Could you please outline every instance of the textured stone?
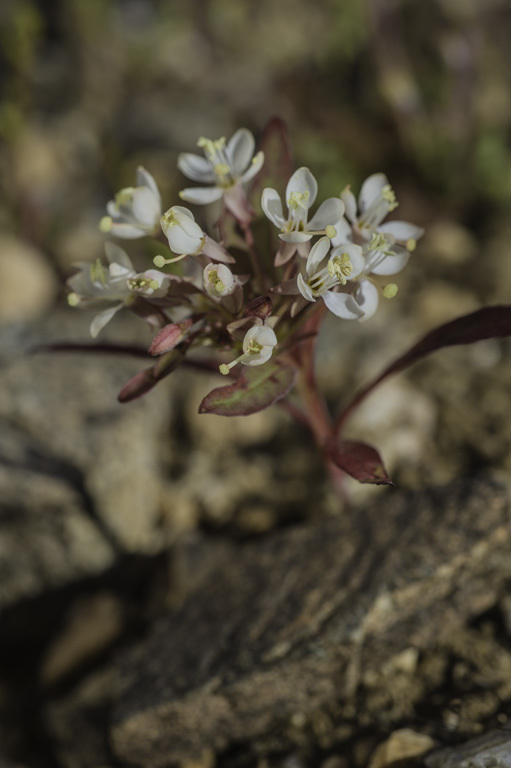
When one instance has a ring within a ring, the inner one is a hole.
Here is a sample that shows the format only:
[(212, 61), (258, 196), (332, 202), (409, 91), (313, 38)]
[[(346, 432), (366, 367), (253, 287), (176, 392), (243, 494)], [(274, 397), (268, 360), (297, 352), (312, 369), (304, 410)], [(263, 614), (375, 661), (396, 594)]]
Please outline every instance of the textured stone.
[(1, 337), (0, 356), (0, 606), (98, 572), (111, 565), (118, 555), (133, 552), (153, 553), (163, 548), (167, 543), (160, 524), (161, 460), (162, 448), (169, 429), (170, 400), (165, 382), (148, 397), (122, 407), (115, 398), (123, 383), (143, 365), (139, 359), (63, 353), (32, 353), (32, 348), (38, 344), (72, 338), (85, 340), (90, 316), (69, 310), (57, 314), (37, 329), (17, 328)]
[[(395, 493), (364, 511), (273, 535), (263, 540), (235, 546), (177, 614), (161, 621), (150, 635), (122, 663), (111, 736), (117, 757), (130, 764), (155, 767), (198, 758), (206, 749), (223, 750), (236, 741), (284, 749), (299, 714), (304, 724), (328, 702), (344, 702), (353, 709), (356, 690), (365, 690), (358, 727), (390, 726), (413, 713), (414, 703), (442, 680), (442, 664), (430, 665), (427, 651), (448, 645), (471, 619), (497, 603), (511, 574), (507, 492), (491, 481), (480, 480), (415, 494)], [(423, 667), (416, 666), (419, 653), (425, 658)]]
[(509, 768), (511, 764), (511, 734), (507, 731), (493, 731), (453, 748), (443, 749), (425, 758), (426, 768)]
[(4, 325), (10, 322), (27, 322), (37, 320), (50, 308), (54, 301), (57, 291), (57, 283), (55, 275), (43, 254), (30, 244), (12, 236), (2, 235), (0, 239), (0, 324)]

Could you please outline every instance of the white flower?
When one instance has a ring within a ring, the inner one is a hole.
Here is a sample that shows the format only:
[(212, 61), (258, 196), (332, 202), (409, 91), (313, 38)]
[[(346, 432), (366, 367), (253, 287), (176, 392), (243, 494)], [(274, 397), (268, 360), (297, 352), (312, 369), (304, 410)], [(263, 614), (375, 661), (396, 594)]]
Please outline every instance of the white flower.
[(209, 296), (217, 300), (233, 294), (236, 288), (237, 282), (235, 277), (229, 268), (222, 264), (215, 264), (211, 263), (206, 266), (203, 272), (203, 280), (204, 288)]
[(203, 254), (214, 261), (231, 263), (235, 261), (222, 246), (206, 234), (195, 221), (193, 214), (187, 208), (180, 206), (173, 206), (161, 216), (161, 227), (168, 240), (170, 249), (179, 255), (173, 258), (167, 259), (161, 255), (157, 255), (152, 262), (158, 267), (177, 262), (189, 255), (196, 256)]
[(267, 325), (261, 324), (257, 324), (248, 330), (243, 339), (243, 354), (230, 363), (221, 365), (219, 369), (222, 374), (227, 375), (230, 369), (239, 363), (249, 366), (256, 366), (261, 365), (269, 360), (277, 343), (277, 338), (272, 328)]
[(219, 200), (223, 197), (226, 205), (236, 217), (247, 217), (247, 204), (242, 185), (254, 178), (264, 163), (264, 152), (259, 152), (254, 156), (255, 141), (251, 132), (243, 128), (237, 131), (226, 144), (225, 137), (215, 141), (204, 138), (199, 139), (198, 146), (203, 149), (205, 157), (189, 153), (183, 153), (178, 158), (178, 167), (184, 175), (195, 181), (214, 186), (183, 189), (179, 194), (182, 199), (195, 204), (208, 204)]
[(378, 251), (378, 256), (372, 258), (373, 269), (370, 270), (376, 274), (394, 274), (404, 267), (411, 252), (415, 249), (417, 241), (424, 233), (424, 229), (406, 221), (396, 221), (384, 222), (385, 217), (398, 206), (394, 192), (384, 173), (376, 173), (367, 178), (362, 185), (357, 203), (355, 197), (348, 187), (340, 194), (345, 206), (345, 214), (351, 226), (345, 220), (340, 224), (337, 236), (333, 241), (334, 245), (343, 240), (352, 239), (365, 245), (366, 254), (370, 251)]
[(131, 304), (137, 295), (158, 298), (166, 295), (169, 282), (168, 276), (155, 270), (149, 270), (143, 273), (136, 272), (130, 259), (123, 249), (113, 243), (106, 243), (105, 248), (108, 266), (103, 265), (99, 259), (92, 263), (80, 262), (78, 272), (66, 281), (71, 292), (68, 295), (68, 303), (72, 306), (87, 309), (95, 309), (107, 306), (93, 318), (90, 328), (91, 335), (95, 338), (102, 329), (122, 307)]
[(282, 233), (278, 236), (284, 241), (290, 243), (303, 243), (309, 241), (314, 235), (325, 234), (331, 238), (335, 237), (338, 223), (343, 217), (344, 205), (339, 198), (329, 198), (322, 203), (312, 219), (308, 222), (308, 213), (316, 198), (318, 186), (315, 178), (308, 168), (302, 166), (290, 177), (286, 190), (286, 200), (288, 208), (288, 217), (284, 217), (281, 199), (277, 191), (271, 188), (264, 189), (262, 196), (262, 207), (265, 214)]
[(335, 248), (327, 259), (330, 249), (330, 241), (328, 237), (322, 237), (312, 248), (307, 260), (305, 277), (299, 273), (297, 280), (297, 287), (304, 299), (313, 303), (318, 298), (322, 298), (329, 310), (339, 317), (346, 319), (360, 319), (364, 316), (364, 312), (355, 299), (349, 293), (338, 293), (333, 290), (337, 285), (346, 285), (347, 281), (357, 277), (362, 271), (365, 264), (361, 248), (353, 244), (347, 244)]
[(200, 226), (195, 222), (193, 214), (187, 208), (180, 206), (174, 206), (164, 213), (161, 219), (161, 227), (168, 240), (170, 249), (181, 257), (191, 254), (196, 254), (200, 253), (204, 245), (205, 239), (204, 234)]
[(159, 190), (152, 176), (144, 168), (138, 167), (136, 174), (137, 186), (122, 189), (116, 194), (115, 199), (108, 202), (107, 209), (109, 215), (104, 217), (100, 223), (100, 229), (105, 232), (109, 232), (118, 237), (126, 239), (134, 239), (156, 232), (161, 214), (161, 200)]

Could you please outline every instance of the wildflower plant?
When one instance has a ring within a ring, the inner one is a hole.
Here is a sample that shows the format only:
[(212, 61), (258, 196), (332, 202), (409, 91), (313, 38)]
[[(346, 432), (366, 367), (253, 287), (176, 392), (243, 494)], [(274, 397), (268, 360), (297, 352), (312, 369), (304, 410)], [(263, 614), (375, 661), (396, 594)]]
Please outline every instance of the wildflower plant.
[[(308, 168), (293, 169), (285, 125), (274, 118), (265, 131), (262, 150), (255, 152), (255, 139), (247, 129), (240, 129), (228, 140), (198, 139), (202, 154), (184, 153), (178, 157), (178, 169), (200, 185), (183, 189), (179, 198), (189, 204), (215, 207), (214, 225), (206, 232), (190, 209), (177, 204), (163, 211), (158, 187), (152, 176), (142, 167), (136, 171), (136, 187), (123, 189), (108, 204), (99, 228), (120, 240), (159, 236), (162, 251), (146, 271), (138, 274), (126, 252), (115, 242), (106, 242), (106, 262), (82, 263), (68, 282), (70, 306), (96, 310), (90, 329), (94, 338), (117, 312), (124, 307), (142, 317), (156, 333), (145, 355), (154, 362), (129, 380), (118, 396), (123, 403), (149, 392), (158, 382), (184, 364), (217, 372), (220, 382), (200, 403), (199, 413), (227, 416), (249, 415), (277, 403), (310, 430), (336, 482), (345, 472), (361, 482), (392, 484), (377, 449), (360, 441), (342, 439), (342, 428), (354, 409), (381, 381), (441, 347), (511, 334), (511, 314), (509, 306), (483, 309), (435, 329), (360, 392), (339, 415), (331, 414), (315, 380), (314, 362), (317, 337), (326, 314), (330, 312), (342, 323), (365, 322), (376, 314), (381, 299), (395, 298), (398, 288), (393, 278), (405, 267), (424, 231), (419, 225), (388, 218), (399, 205), (386, 175), (377, 172), (364, 181), (357, 199), (348, 186), (338, 196), (322, 200), (317, 180)], [(285, 189), (284, 202), (274, 186), (277, 182)]]

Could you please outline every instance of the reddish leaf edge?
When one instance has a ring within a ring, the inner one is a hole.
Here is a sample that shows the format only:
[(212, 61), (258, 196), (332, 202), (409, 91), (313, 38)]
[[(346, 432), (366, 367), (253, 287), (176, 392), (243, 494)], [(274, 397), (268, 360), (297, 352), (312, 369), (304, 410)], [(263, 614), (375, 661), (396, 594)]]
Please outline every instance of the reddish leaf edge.
[(451, 346), (461, 346), (493, 338), (503, 338), (511, 336), (511, 305), (497, 305), (477, 310), (436, 327), (383, 370), (374, 380), (360, 390), (351, 402), (340, 414), (335, 425), (335, 434), (339, 435), (345, 423), (355, 410), (377, 386), (390, 376), (402, 371), (436, 351)]
[(207, 402), (220, 394), (229, 396), (238, 391), (246, 388), (249, 383), (242, 372), (233, 383), (222, 387), (218, 387), (212, 390), (204, 397), (199, 406), (198, 413), (203, 414), (217, 415), (226, 417), (230, 417), (248, 415), (262, 411), (281, 401), (287, 396), (294, 386), (296, 382), (298, 371), (286, 366), (279, 362), (275, 362), (280, 366), (290, 370), (293, 374), (287, 387), (276, 395), (271, 401), (248, 413), (226, 414), (216, 410), (207, 403)]
[(356, 440), (333, 441), (327, 444), (327, 455), (336, 466), (362, 484), (385, 485), (395, 487), (395, 483), (390, 479), (380, 454), (372, 445)]

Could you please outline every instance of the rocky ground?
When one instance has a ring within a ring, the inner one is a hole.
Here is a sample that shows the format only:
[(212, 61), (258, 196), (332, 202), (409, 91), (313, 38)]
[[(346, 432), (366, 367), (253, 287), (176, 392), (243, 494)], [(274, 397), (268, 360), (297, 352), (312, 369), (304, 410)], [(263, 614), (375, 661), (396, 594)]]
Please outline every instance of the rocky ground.
[[(223, 0), (159, 3), (5, 1), (0, 9), (0, 229), (0, 768), (214, 768), (508, 768), (511, 764), (511, 546), (509, 537), (511, 345), (508, 339), (443, 351), (385, 383), (352, 418), (347, 435), (378, 445), (397, 488), (363, 487), (348, 479), (343, 503), (333, 492), (307, 434), (277, 407), (244, 419), (197, 415), (197, 405), (218, 378), (182, 370), (136, 402), (121, 407), (115, 395), (141, 364), (135, 357), (46, 352), (40, 348), (58, 341), (87, 341), (90, 315), (66, 307), (63, 286), (73, 262), (101, 257), (105, 241), (97, 226), (112, 191), (130, 183), (139, 162), (153, 172), (170, 206), (182, 184), (174, 162), (201, 135), (218, 136), (245, 124), (258, 136), (273, 113), (287, 119), (296, 149), (296, 164), (311, 166), (326, 197), (383, 169), (396, 187), (400, 217), (427, 227), (427, 234), (399, 281), (398, 297), (382, 306), (376, 322), (362, 325), (326, 321), (318, 349), (318, 377), (333, 411), (429, 328), (480, 307), (510, 301), (510, 74), (508, 52), (510, 20), (506, 2), (435, 2), (426, 18), (420, 4), (321, 0), (312, 16), (309, 2), (244, 4)], [(151, 336), (136, 319), (119, 315), (101, 338), (148, 345)], [(147, 255), (130, 247), (140, 266)]]

